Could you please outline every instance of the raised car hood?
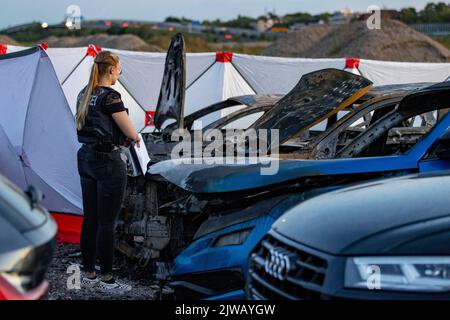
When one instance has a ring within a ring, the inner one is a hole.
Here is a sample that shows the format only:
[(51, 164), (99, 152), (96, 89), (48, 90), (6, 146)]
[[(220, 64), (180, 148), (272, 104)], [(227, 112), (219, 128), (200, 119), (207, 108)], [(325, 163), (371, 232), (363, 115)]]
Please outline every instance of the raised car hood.
[[(183, 163), (183, 159), (162, 161), (150, 167), (149, 174), (158, 174), (177, 186), (194, 193), (216, 193), (241, 191), (267, 187), (307, 177), (326, 175), (352, 174), (417, 169), (417, 162), (405, 156), (380, 157), (362, 158), (322, 160), (300, 160), (294, 159), (260, 158), (260, 162), (253, 165), (248, 157), (245, 164), (205, 164)], [(261, 175), (262, 169), (270, 167), (275, 168), (279, 166), (277, 173), (273, 175)], [(202, 159), (207, 161), (212, 159)]]
[(179, 33), (173, 37), (166, 57), (165, 66), (158, 103), (156, 108), (154, 120), (155, 127), (160, 130), (166, 121), (171, 119), (176, 121), (178, 127), (183, 128), (184, 109), (185, 89), (185, 47), (183, 35)]
[(279, 129), (279, 144), (282, 144), (288, 140), (297, 137), (310, 128), (322, 121), (328, 118), (350, 105), (368, 92), (372, 86), (372, 82), (360, 76), (344, 71), (336, 69), (324, 69), (303, 75), (295, 87), (279, 101), (275, 104), (273, 108), (267, 112), (252, 125), (252, 128), (259, 130), (264, 129), (268, 130), (273, 129)]
[(441, 232), (448, 234), (448, 230), (450, 226), (450, 216), (448, 210), (448, 191), (450, 187), (450, 177), (443, 175), (436, 176), (428, 175), (411, 175), (398, 178), (380, 180), (343, 189), (319, 196), (294, 207), (281, 217), (273, 226), (273, 231), (302, 244), (329, 253), (339, 255), (408, 254), (444, 254), (443, 250), (450, 254), (450, 248), (445, 245), (432, 246), (433, 238), (428, 238), (425, 246), (420, 245), (422, 240), (430, 236), (438, 238)]

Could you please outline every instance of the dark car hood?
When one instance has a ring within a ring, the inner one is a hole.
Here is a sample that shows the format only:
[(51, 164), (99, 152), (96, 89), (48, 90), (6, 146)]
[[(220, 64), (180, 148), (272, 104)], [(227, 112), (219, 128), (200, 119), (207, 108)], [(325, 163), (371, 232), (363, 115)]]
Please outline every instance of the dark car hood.
[[(188, 191), (195, 193), (215, 193), (240, 191), (267, 187), (307, 177), (327, 175), (353, 174), (413, 169), (417, 168), (417, 162), (403, 156), (390, 156), (388, 157), (354, 158), (325, 160), (304, 160), (292, 159), (260, 158), (258, 163), (254, 164), (249, 163), (252, 159), (246, 158), (244, 164), (207, 164), (183, 163), (183, 161), (191, 161), (191, 159), (168, 160), (160, 162), (150, 167), (149, 173), (160, 175), (170, 182)], [(270, 166), (275, 166), (279, 165), (279, 169), (275, 175), (265, 175), (261, 174), (263, 168)]]
[[(322, 195), (305, 202), (293, 208), (276, 221), (271, 232), (278, 233), (297, 242), (331, 254), (343, 255), (404, 254), (450, 254), (450, 249), (448, 245), (450, 225), (450, 208), (448, 204), (448, 193), (450, 189), (450, 176), (445, 174), (431, 175), (413, 175), (390, 179), (380, 180), (354, 186)], [(442, 243), (443, 236), (448, 240)]]

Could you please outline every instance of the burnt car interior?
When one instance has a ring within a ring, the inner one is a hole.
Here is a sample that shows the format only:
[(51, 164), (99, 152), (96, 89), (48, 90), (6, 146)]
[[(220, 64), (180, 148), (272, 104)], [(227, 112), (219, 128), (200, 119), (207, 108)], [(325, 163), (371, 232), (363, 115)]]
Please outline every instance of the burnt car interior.
[(418, 92), (405, 97), (397, 107), (387, 112), (373, 123), (367, 130), (359, 134), (355, 139), (339, 150), (336, 156), (341, 158), (350, 157), (366, 157), (381, 156), (397, 154), (405, 154), (415, 145), (446, 115), (448, 106), (448, 93), (445, 87), (440, 84), (429, 87), (429, 92)]

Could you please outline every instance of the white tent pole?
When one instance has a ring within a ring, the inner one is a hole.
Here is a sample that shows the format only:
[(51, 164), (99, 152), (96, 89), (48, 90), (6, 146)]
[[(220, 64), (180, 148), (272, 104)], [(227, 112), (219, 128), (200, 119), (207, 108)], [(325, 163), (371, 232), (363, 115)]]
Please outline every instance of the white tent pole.
[[(355, 68), (360, 74), (361, 76), (365, 78), (371, 80), (365, 76), (364, 75), (360, 70), (358, 67), (356, 68)], [(344, 67), (345, 68), (341, 69), (345, 71), (347, 68), (344, 66)]]
[(215, 60), (210, 66), (209, 66), (196, 78), (186, 87), (186, 91), (187, 90), (198, 80), (210, 69), (213, 67), (216, 62)]
[(256, 93), (257, 95), (257, 92), (247, 80), (240, 71), (238, 67), (231, 61), (232, 62), (230, 62), (233, 67), (238, 73), (241, 77), (253, 91), (255, 95)]
[[(147, 112), (147, 111), (139, 102), (127, 88), (119, 79), (118, 81), (122, 86), (124, 89), (136, 103), (146, 114)], [(140, 133), (147, 127), (145, 126), (139, 130), (139, 134)]]
[(81, 64), (85, 59), (87, 57), (87, 53), (77, 64), (66, 77), (61, 83), (61, 86), (65, 84), (65, 83), (68, 79), (76, 70)]
[(125, 90), (137, 104), (145, 113), (147, 111), (139, 102), (127, 88), (121, 80), (120, 82), (120, 78), (118, 81), (122, 86)]

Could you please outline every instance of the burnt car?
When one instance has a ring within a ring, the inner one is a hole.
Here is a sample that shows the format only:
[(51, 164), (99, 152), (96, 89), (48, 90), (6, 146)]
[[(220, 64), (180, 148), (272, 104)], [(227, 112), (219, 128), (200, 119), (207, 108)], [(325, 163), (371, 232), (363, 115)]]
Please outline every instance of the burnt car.
[[(450, 299), (450, 280), (448, 271), (450, 267), (450, 210), (448, 204), (450, 185), (450, 171), (442, 171), (437, 173), (407, 175), (399, 178), (384, 179), (356, 185), (326, 194), (307, 201), (291, 209), (275, 222), (272, 228), (253, 252), (250, 259), (247, 292), (249, 299), (444, 299)], [(436, 152), (449, 159), (449, 140), (443, 140)]]
[[(252, 249), (279, 216), (290, 207), (316, 195), (343, 187), (352, 183), (377, 178), (403, 175), (416, 172), (439, 171), (450, 167), (450, 162), (444, 157), (433, 157), (433, 150), (450, 125), (450, 115), (445, 113), (450, 95), (450, 83), (440, 83), (417, 90), (403, 97), (399, 103), (381, 109), (382, 113), (379, 117), (372, 115), (373, 122), (357, 134), (349, 137), (344, 145), (334, 142), (334, 159), (294, 159), (278, 157), (267, 157), (257, 163), (233, 164), (186, 163), (181, 160), (169, 160), (153, 165), (149, 172), (171, 183), (173, 187), (180, 188), (185, 191), (185, 196), (159, 207), (161, 213), (178, 215), (184, 218), (183, 227), (191, 227), (192, 243), (177, 256), (170, 277), (176, 297), (219, 298), (243, 298), (247, 259)], [(261, 175), (261, 168), (275, 165), (279, 168), (275, 175)], [(339, 142), (339, 134), (333, 140)]]
[[(209, 270), (223, 269), (224, 288), (203, 291), (198, 297), (215, 297), (236, 287), (237, 297), (243, 297), (244, 265), (248, 254), (283, 210), (274, 209), (277, 214), (268, 214), (274, 205), (272, 199), (280, 194), (286, 195), (285, 202), (295, 204), (295, 200), (287, 199), (296, 189), (289, 185), (285, 188), (252, 186), (252, 178), (248, 180), (250, 192), (230, 192), (219, 190), (204, 192), (198, 192), (181, 185), (181, 179), (174, 182), (165, 176), (175, 162), (165, 162), (179, 142), (171, 140), (173, 133), (178, 129), (194, 134), (195, 122), (223, 109), (241, 107), (226, 116), (206, 124), (201, 134), (213, 129), (226, 133), (229, 125), (248, 116), (259, 115), (247, 128), (259, 132), (266, 130), (278, 129), (280, 139), (277, 152), (269, 155), (268, 162), (277, 159), (334, 159), (341, 149), (377, 123), (383, 116), (396, 109), (405, 96), (430, 86), (430, 84), (415, 84), (387, 86), (372, 88), (369, 80), (341, 70), (327, 69), (304, 75), (293, 89), (286, 96), (268, 95), (259, 95), (235, 97), (205, 108), (187, 116), (183, 114), (184, 86), (184, 44), (181, 36), (175, 36), (169, 49), (159, 101), (155, 116), (155, 132), (143, 135), (152, 160), (150, 165), (155, 167), (155, 172), (129, 179), (124, 207), (118, 227), (118, 250), (133, 261), (132, 266), (137, 269), (151, 268), (159, 280), (167, 278), (173, 259), (194, 240), (208, 236), (230, 233), (218, 244), (225, 244), (236, 235), (232, 227), (241, 228), (240, 223), (260, 218), (260, 228), (254, 232), (237, 233), (238, 243), (226, 257), (227, 265), (221, 264), (222, 259), (215, 259), (217, 266), (196, 263), (197, 269), (192, 269), (188, 258), (189, 250), (179, 256), (172, 271), (172, 278), (187, 283), (182, 275), (198, 273), (200, 279), (208, 279), (201, 274)], [(436, 123), (437, 115), (431, 111), (417, 116), (420, 126), (415, 125), (414, 121), (404, 121), (394, 130), (387, 130), (387, 147), (393, 152), (410, 148)], [(173, 171), (188, 177), (187, 173), (195, 175), (198, 167), (187, 165)], [(364, 174), (348, 177), (344, 174), (342, 183), (363, 179), (372, 174)], [(236, 249), (248, 234), (250, 240), (243, 243), (249, 247), (241, 251)], [(331, 182), (316, 184), (327, 190), (337, 183)], [(206, 186), (211, 182), (203, 175), (200, 183)], [(213, 193), (212, 197), (198, 197), (196, 193)], [(256, 215), (251, 208), (252, 204), (260, 206)], [(234, 269), (232, 278), (227, 280), (228, 269)], [(213, 166), (218, 172), (229, 166)], [(245, 165), (236, 168), (236, 176), (241, 168), (245, 175)], [(267, 193), (267, 203), (256, 204), (265, 199), (263, 193)], [(209, 147), (206, 143), (200, 146), (200, 152)], [(236, 136), (245, 136), (245, 132), (236, 132)], [(158, 163), (169, 168), (162, 171)], [(239, 180), (235, 186), (245, 188)], [(251, 154), (252, 149), (247, 148), (245, 155)], [(226, 251), (230, 246), (217, 246)], [(271, 177), (265, 176), (269, 186)], [(304, 188), (312, 190), (312, 184)], [(195, 157), (196, 153), (192, 152), (189, 157)], [(223, 141), (226, 148), (229, 141)], [(219, 275), (213, 272), (211, 276), (215, 277)], [(194, 291), (188, 290), (191, 297)], [(231, 287), (225, 283), (234, 283)]]
[(0, 174), (0, 300), (33, 300), (45, 298), (48, 291), (48, 282), (44, 279), (48, 267), (51, 262), (56, 241), (56, 224), (49, 214), (40, 204), (43, 195), (36, 188), (31, 187), (24, 193)]
[[(367, 100), (384, 97), (383, 93), (370, 92), (371, 82), (363, 78), (341, 70), (329, 69), (303, 76), (296, 87), (289, 93), (281, 98), (276, 96), (245, 96), (232, 98), (201, 110), (188, 116), (183, 116), (184, 83), (183, 68), (178, 67), (184, 65), (184, 44), (181, 37), (175, 37), (169, 49), (159, 102), (155, 117), (156, 132), (144, 135), (145, 144), (152, 160), (151, 165), (169, 158), (178, 141), (172, 141), (172, 133), (178, 128), (191, 133), (195, 121), (224, 108), (246, 105), (242, 108), (225, 117), (208, 124), (204, 130), (214, 129), (226, 132), (228, 124), (255, 113), (261, 113), (260, 117), (249, 127), (254, 130), (279, 129), (282, 142), (279, 151), (285, 154), (298, 153), (298, 157), (305, 157), (315, 136), (327, 133), (334, 123), (334, 115), (340, 112), (352, 113)], [(155, 175), (148, 174), (129, 179), (126, 199), (118, 230), (118, 250), (130, 258), (138, 262), (135, 266), (144, 266), (151, 265), (160, 258), (171, 259), (190, 242), (198, 227), (205, 218), (204, 216), (194, 221), (189, 217), (172, 212), (171, 202), (187, 196), (185, 191)], [(327, 128), (320, 130), (308, 130), (321, 121), (328, 121)], [(395, 98), (386, 93), (386, 102), (395, 105), (388, 97)], [(405, 88), (404, 95), (412, 88)], [(175, 122), (163, 127), (170, 120)], [(199, 149), (207, 148), (207, 143)], [(363, 117), (371, 112), (367, 110)]]

